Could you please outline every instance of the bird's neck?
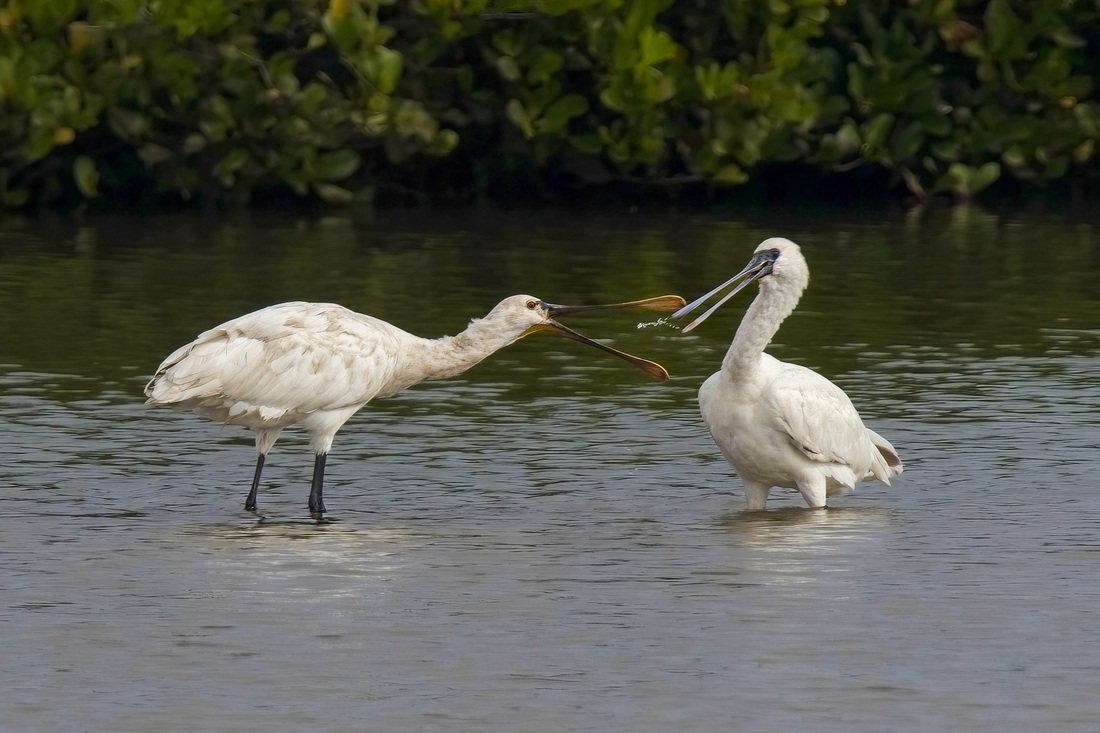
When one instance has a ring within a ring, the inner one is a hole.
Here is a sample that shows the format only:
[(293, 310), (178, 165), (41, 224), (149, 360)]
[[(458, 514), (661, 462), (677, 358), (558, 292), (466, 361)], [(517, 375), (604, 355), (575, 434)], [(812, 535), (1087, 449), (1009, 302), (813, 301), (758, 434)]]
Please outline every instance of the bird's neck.
[(485, 319), (476, 319), (462, 332), (453, 336), (446, 336), (436, 339), (420, 339), (418, 348), (410, 349), (409, 358), (417, 367), (420, 377), (417, 381), (446, 379), (466, 371), (490, 355), (514, 342), (519, 337), (514, 328), (507, 328), (505, 324)]
[(748, 309), (737, 331), (733, 341), (723, 361), (723, 369), (734, 376), (758, 366), (762, 354), (778, 330), (781, 324), (793, 311), (799, 300), (804, 284), (799, 287), (782, 287), (775, 281), (762, 281), (760, 287), (760, 291)]

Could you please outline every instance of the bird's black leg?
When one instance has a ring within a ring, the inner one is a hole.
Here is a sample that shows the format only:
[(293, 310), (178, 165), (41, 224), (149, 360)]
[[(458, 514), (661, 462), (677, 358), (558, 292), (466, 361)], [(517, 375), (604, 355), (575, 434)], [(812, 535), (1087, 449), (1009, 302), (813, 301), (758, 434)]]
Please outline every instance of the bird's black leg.
[(326, 512), (326, 510), (323, 499), (323, 482), (327, 453), (320, 453), (316, 455), (314, 469), (313, 477), (309, 499), (309, 508), (312, 515), (320, 515)]
[(254, 476), (250, 491), (246, 499), (245, 506), (245, 510), (255, 512), (257, 504), (257, 496), (258, 488), (262, 471), (265, 461), (265, 454), (259, 453)]

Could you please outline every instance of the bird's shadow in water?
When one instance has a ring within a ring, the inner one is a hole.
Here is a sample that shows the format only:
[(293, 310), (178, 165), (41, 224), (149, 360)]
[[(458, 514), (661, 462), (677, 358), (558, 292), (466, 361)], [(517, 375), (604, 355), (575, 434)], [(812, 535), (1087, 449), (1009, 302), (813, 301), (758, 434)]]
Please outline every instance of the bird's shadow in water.
[(277, 516), (271, 517), (257, 513), (255, 525), (258, 528), (275, 528), (287, 526), (298, 528), (304, 528), (319, 531), (333, 528), (341, 522), (340, 518), (329, 515), (295, 517), (291, 516)]
[(746, 526), (771, 526), (777, 523), (789, 525), (821, 525), (829, 523), (857, 523), (861, 521), (888, 521), (893, 519), (895, 513), (892, 509), (875, 506), (829, 506), (819, 509), (797, 506), (786, 506), (762, 511), (735, 510), (719, 518), (719, 524), (730, 529)]
[(873, 534), (878, 530), (896, 521), (896, 513), (891, 509), (880, 507), (856, 506), (832, 507), (822, 508), (786, 507), (763, 511), (738, 511), (718, 517), (717, 526), (738, 542), (776, 549), (801, 547), (811, 544), (857, 539)]
[(192, 527), (184, 532), (205, 545), (235, 552), (247, 551), (253, 559), (262, 555), (271, 559), (302, 561), (328, 558), (335, 566), (355, 558), (373, 558), (381, 552), (386, 553), (406, 544), (421, 542), (418, 536), (403, 529), (360, 525), (353, 522), (321, 521), (290, 518), (243, 523), (230, 521), (206, 524)]
[(199, 525), (190, 528), (187, 534), (218, 536), (227, 539), (246, 539), (258, 537), (282, 537), (289, 540), (300, 539), (315, 539), (326, 534), (344, 534), (357, 531), (353, 526), (342, 522), (338, 518), (325, 516), (321, 518), (281, 516), (272, 517), (257, 513), (245, 512), (239, 517), (230, 517), (216, 522)]

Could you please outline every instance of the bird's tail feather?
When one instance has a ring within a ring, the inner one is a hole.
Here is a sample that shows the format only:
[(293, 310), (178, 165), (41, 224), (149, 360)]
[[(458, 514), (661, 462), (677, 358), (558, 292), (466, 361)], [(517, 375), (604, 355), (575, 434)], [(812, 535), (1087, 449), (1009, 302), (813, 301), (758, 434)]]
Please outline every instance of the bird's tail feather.
[[(904, 466), (896, 450), (889, 441), (874, 431), (868, 428), (867, 432), (872, 442), (881, 455), (886, 464), (887, 470), (887, 477), (899, 475), (904, 472)], [(888, 483), (888, 480), (880, 478)]]

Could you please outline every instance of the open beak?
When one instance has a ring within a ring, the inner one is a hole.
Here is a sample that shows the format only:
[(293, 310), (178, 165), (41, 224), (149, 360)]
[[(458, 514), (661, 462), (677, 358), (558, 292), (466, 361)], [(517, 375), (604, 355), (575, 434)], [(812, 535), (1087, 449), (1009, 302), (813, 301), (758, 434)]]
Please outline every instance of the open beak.
[(694, 310), (713, 296), (741, 278), (746, 278), (698, 318), (683, 328), (681, 332), (686, 333), (692, 330), (704, 321), (726, 302), (753, 281), (768, 273), (774, 258), (763, 252), (756, 254), (745, 268), (730, 279), (694, 301), (681, 308), (672, 314), (671, 318), (676, 319), (680, 318)]
[(613, 310), (645, 309), (664, 311), (671, 311), (681, 307), (686, 302), (679, 296), (662, 296), (660, 297), (615, 304), (579, 306), (546, 305), (550, 319), (543, 323), (533, 326), (526, 331), (524, 335), (540, 331), (546, 331), (587, 345), (622, 359), (661, 381), (669, 379), (669, 374), (665, 368), (659, 364), (621, 351), (589, 338), (557, 322), (553, 318), (559, 316)]

